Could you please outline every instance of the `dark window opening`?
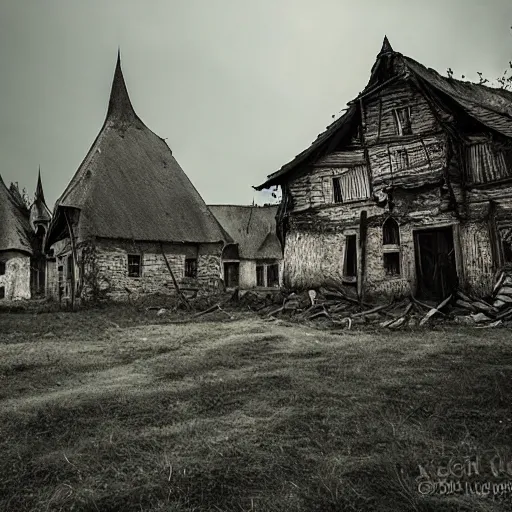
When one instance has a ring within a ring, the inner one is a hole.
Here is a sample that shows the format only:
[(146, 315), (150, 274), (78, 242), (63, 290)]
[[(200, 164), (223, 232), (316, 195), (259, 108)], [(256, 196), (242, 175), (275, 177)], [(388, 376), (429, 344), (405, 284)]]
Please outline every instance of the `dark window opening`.
[(230, 288), (234, 288), (239, 286), (239, 262), (228, 262), (224, 264), (224, 282), (226, 287)]
[(140, 277), (141, 275), (141, 256), (139, 255), (128, 255), (128, 276), (131, 277)]
[(502, 242), (504, 261), (506, 263), (512, 263), (512, 241), (505, 240)]
[(73, 260), (72, 255), (68, 255), (70, 256), (67, 256), (67, 278), (70, 279), (71, 279), (72, 274), (73, 270)]
[(195, 259), (190, 258), (192, 259), (185, 259), (185, 277), (192, 278), (197, 278), (197, 259), (193, 258)]
[(397, 109), (394, 111), (396, 128), (398, 135), (407, 135), (412, 134), (412, 130), (410, 116), (410, 110), (409, 106), (404, 108)]
[(5, 275), (6, 271), (6, 263), (2, 261), (1, 263), (0, 261), (0, 275)]
[(272, 264), (267, 266), (267, 286), (270, 287), (275, 287), (279, 286), (279, 268), (278, 264)]
[(345, 250), (344, 271), (344, 277), (357, 277), (357, 256), (356, 235), (347, 235), (346, 238)]
[(5, 287), (1, 286), (3, 287), (0, 287), (0, 299), (4, 299), (5, 297)]
[(340, 178), (333, 178), (333, 198), (335, 203), (339, 203), (343, 202), (342, 194), (341, 189)]
[(409, 159), (408, 154), (406, 149), (401, 149), (396, 151), (396, 166), (398, 170), (407, 169), (409, 166)]
[(383, 245), (399, 245), (400, 243), (399, 227), (397, 221), (390, 216), (383, 224)]
[(261, 287), (265, 286), (264, 271), (264, 266), (262, 265), (257, 265), (256, 268), (256, 286)]
[(391, 252), (389, 253), (384, 253), (384, 268), (387, 276), (395, 276), (400, 275), (400, 256), (399, 252)]

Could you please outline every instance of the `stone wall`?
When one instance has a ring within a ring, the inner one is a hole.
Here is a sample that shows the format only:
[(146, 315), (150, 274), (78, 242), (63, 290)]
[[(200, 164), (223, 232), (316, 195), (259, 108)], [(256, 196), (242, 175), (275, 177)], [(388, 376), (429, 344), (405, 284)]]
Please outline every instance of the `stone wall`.
[(0, 261), (5, 262), (5, 274), (0, 275), (0, 288), (3, 288), (4, 296), (5, 300), (31, 299), (30, 286), (30, 257), (21, 253), (12, 251), (0, 252)]
[[(125, 300), (129, 297), (158, 293), (171, 294), (176, 293), (172, 277), (167, 266), (166, 259), (178, 284), (184, 288), (199, 288), (201, 293), (219, 285), (221, 244), (163, 244), (164, 259), (159, 243), (101, 239), (95, 242), (93, 252), (87, 252), (86, 246), (77, 248), (79, 260), (75, 270), (78, 281), (83, 270), (83, 287), (82, 297), (89, 297), (99, 292), (100, 295), (113, 300)], [(71, 292), (67, 261), (71, 256), (71, 251), (64, 252), (57, 257), (57, 268), (61, 267), (63, 271), (57, 273), (63, 292), (63, 298), (69, 297)], [(141, 269), (140, 276), (134, 277), (128, 275), (128, 255), (139, 255), (141, 259)], [(197, 259), (197, 278), (185, 277), (185, 263), (185, 259)]]

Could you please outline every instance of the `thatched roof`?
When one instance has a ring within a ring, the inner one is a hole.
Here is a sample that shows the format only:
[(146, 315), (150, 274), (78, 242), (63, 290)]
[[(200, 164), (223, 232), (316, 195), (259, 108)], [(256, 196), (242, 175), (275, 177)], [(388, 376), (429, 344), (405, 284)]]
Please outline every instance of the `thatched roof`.
[(106, 119), (102, 128), (87, 155), (56, 204), (47, 242), (48, 246), (66, 236), (66, 225), (63, 213), (65, 208), (79, 209), (77, 234), (79, 241), (95, 237), (113, 238), (146, 241), (205, 243), (225, 241), (225, 234), (197, 191), (178, 163), (164, 140), (151, 131), (135, 113), (127, 91), (118, 55)]
[(216, 218), (238, 246), (238, 252), (241, 259), (282, 259), (282, 248), (276, 234), (276, 223), (277, 205), (267, 206), (216, 205), (209, 205), (210, 209)]
[(0, 176), (0, 251), (19, 251), (32, 254), (32, 249), (30, 235), (31, 231), (28, 216), (28, 212), (19, 201), (8, 189)]
[(39, 168), (38, 179), (36, 189), (34, 202), (31, 206), (30, 211), (30, 225), (34, 228), (35, 224), (39, 222), (45, 223), (49, 223), (51, 219), (51, 213), (45, 201), (43, 188), (42, 185), (40, 169)]
[[(372, 68), (370, 80), (365, 88), (358, 98), (371, 94), (373, 90), (378, 88), (382, 85), (386, 71), (390, 69), (390, 60), (394, 60), (396, 69), (400, 69), (403, 77), (416, 80), (428, 89), (449, 98), (474, 119), (490, 129), (507, 137), (512, 137), (512, 92), (487, 86), (458, 80), (442, 76), (434, 70), (426, 67), (416, 61), (393, 50), (386, 36), (381, 49)], [(339, 141), (348, 135), (359, 116), (357, 102), (354, 100), (348, 103), (349, 107), (345, 114), (328, 126), (309, 147), (275, 172), (269, 175), (264, 183), (253, 188), (260, 190), (281, 184), (288, 175), (302, 164), (306, 163), (318, 153), (328, 151), (329, 146), (334, 139)]]

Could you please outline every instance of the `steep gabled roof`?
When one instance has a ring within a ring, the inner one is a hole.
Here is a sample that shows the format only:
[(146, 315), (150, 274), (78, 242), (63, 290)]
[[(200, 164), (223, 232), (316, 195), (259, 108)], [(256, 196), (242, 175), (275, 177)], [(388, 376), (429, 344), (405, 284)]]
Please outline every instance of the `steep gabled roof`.
[(239, 257), (245, 259), (282, 259), (281, 245), (276, 234), (276, 223), (277, 205), (267, 206), (216, 205), (209, 205), (210, 209), (219, 222), (239, 247)]
[(37, 222), (49, 223), (51, 219), (51, 212), (47, 206), (45, 201), (41, 178), (40, 168), (38, 174), (38, 179), (36, 189), (34, 202), (31, 206), (30, 211), (30, 223), (33, 228)]
[(28, 217), (28, 213), (13, 195), (6, 186), (0, 175), (0, 251), (21, 251), (29, 254), (33, 253), (30, 237), (31, 232)]
[[(470, 116), (490, 129), (508, 137), (512, 137), (512, 92), (454, 79), (443, 77), (433, 69), (427, 68), (416, 61), (393, 50), (386, 36), (381, 49), (372, 68), (369, 82), (357, 99), (370, 94), (384, 85), (384, 80), (389, 78), (390, 63), (394, 59), (396, 69), (401, 71), (394, 76), (403, 78), (410, 77), (420, 81), (424, 86), (449, 97), (456, 103)], [(284, 177), (314, 156), (316, 152), (324, 150), (328, 147), (331, 140), (335, 138), (340, 139), (350, 132), (351, 127), (358, 115), (356, 101), (351, 101), (346, 113), (326, 128), (309, 147), (277, 171), (269, 175), (264, 183), (253, 188), (260, 190), (279, 184), (283, 181)]]
[(151, 131), (136, 114), (129, 98), (118, 55), (106, 119), (94, 143), (80, 166), (56, 204), (47, 244), (50, 245), (65, 235), (64, 207), (80, 209), (77, 235), (79, 240), (94, 237), (115, 238), (144, 241), (185, 242), (195, 243), (218, 242), (225, 240), (225, 234), (197, 191), (176, 160), (166, 142)]

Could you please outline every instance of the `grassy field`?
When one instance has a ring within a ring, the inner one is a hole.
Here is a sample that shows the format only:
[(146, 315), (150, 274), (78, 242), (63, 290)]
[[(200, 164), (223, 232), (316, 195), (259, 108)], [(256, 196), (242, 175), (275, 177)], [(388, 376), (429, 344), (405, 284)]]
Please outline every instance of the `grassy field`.
[[(512, 511), (512, 491), (503, 490), (512, 479), (512, 383), (512, 342), (509, 329), (443, 328), (402, 332), (326, 331), (239, 315), (233, 320), (170, 325), (166, 319), (121, 308), (74, 313), (0, 314), (0, 511), (178, 511), (382, 511)], [(432, 495), (422, 495), (420, 468), (453, 468), (466, 457), (479, 460), (479, 475), (466, 476), (474, 486), (443, 496), (437, 487)], [(494, 495), (478, 496), (469, 491), (489, 481)]]

